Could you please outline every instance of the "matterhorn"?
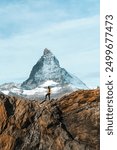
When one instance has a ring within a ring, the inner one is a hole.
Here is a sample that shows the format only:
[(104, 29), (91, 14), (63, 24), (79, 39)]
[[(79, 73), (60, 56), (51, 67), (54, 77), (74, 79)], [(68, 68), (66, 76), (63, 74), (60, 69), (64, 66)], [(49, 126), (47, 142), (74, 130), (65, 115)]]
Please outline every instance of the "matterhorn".
[[(73, 75), (60, 66), (58, 59), (57, 59), (51, 51), (46, 48), (45, 48), (43, 52), (43, 54), (36, 64), (33, 67), (28, 79), (21, 84), (20, 86), (15, 84), (15, 88), (13, 85), (13, 82), (11, 87), (10, 84), (10, 82), (7, 86), (12, 88), (7, 88), (4, 90), (8, 92), (7, 93), (19, 95), (27, 97), (37, 97), (41, 96), (42, 97), (46, 91), (46, 89), (49, 85), (51, 87), (53, 96), (56, 97), (66, 94), (79, 89), (87, 89), (87, 86), (77, 77)], [(0, 87), (3, 89), (4, 89), (4, 85)], [(6, 83), (5, 86), (6, 87)]]
[(39, 60), (34, 66), (32, 70), (28, 79), (24, 82), (23, 81), (22, 87), (24, 87), (26, 89), (32, 89), (40, 86), (45, 84), (46, 82), (50, 87), (52, 83), (62, 87), (69, 84), (74, 85), (78, 88), (86, 88), (85, 84), (77, 78), (69, 74), (65, 69), (60, 67), (59, 61), (57, 59), (52, 53), (51, 51), (46, 48), (45, 48), (42, 56)]

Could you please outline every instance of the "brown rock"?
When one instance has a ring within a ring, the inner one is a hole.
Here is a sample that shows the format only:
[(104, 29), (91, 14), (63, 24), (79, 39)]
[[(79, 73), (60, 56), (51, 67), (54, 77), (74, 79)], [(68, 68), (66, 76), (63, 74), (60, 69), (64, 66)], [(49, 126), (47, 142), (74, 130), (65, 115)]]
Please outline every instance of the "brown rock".
[(4, 104), (1, 100), (0, 103), (0, 133), (3, 131), (7, 123), (7, 116), (6, 111), (4, 105)]
[(14, 146), (14, 141), (15, 141), (13, 137), (9, 135), (3, 134), (1, 135), (0, 136), (0, 150), (12, 150)]
[(62, 99), (47, 101), (41, 103), (38, 101), (33, 101), (20, 98), (16, 97), (12, 97), (3, 95), (4, 94), (0, 95), (0, 150), (99, 150), (99, 141), (100, 141), (99, 137), (100, 133), (99, 132), (100, 128), (99, 107), (99, 89), (94, 90), (83, 90), (74, 92), (61, 98)]

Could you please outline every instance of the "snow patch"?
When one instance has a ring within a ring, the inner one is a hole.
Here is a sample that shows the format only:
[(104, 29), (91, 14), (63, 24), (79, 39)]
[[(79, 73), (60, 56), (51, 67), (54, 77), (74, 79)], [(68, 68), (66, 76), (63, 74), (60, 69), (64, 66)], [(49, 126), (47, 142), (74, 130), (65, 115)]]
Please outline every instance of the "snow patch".
[(39, 86), (42, 87), (55, 86), (59, 83), (52, 81), (54, 80), (48, 80), (41, 85)]
[(28, 90), (23, 90), (23, 93), (21, 94), (26, 95), (31, 95), (40, 94), (38, 95), (42, 94), (41, 95), (46, 92), (46, 89), (42, 88), (34, 88), (36, 89)]
[(6, 95), (10, 94), (9, 93), (9, 91), (8, 90), (7, 90), (0, 91)]

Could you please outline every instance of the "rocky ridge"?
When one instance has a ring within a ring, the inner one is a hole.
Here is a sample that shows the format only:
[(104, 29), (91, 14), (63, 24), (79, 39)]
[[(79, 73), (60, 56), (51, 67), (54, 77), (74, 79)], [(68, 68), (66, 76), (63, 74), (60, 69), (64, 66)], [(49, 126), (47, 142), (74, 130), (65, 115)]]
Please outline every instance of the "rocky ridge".
[(1, 93), (0, 96), (0, 150), (99, 150), (99, 141), (100, 141), (99, 137), (100, 131), (99, 123), (100, 125), (99, 112), (99, 99), (100, 95), (99, 93), (99, 89), (94, 90), (81, 90), (74, 92), (59, 99), (48, 101), (41, 102), (37, 101), (33, 101), (12, 96), (7, 96)]

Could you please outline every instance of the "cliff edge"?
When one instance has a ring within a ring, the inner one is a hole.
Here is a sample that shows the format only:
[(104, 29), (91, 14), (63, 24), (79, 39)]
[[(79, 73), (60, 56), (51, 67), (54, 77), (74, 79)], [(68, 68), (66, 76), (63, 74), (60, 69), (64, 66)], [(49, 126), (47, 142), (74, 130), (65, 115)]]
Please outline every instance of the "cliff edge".
[(1, 93), (0, 96), (0, 150), (99, 150), (100, 125), (99, 106), (100, 97), (99, 88), (94, 90), (81, 90), (74, 92), (59, 99), (49, 101), (41, 102), (37, 101), (33, 101), (12, 96), (7, 96)]

